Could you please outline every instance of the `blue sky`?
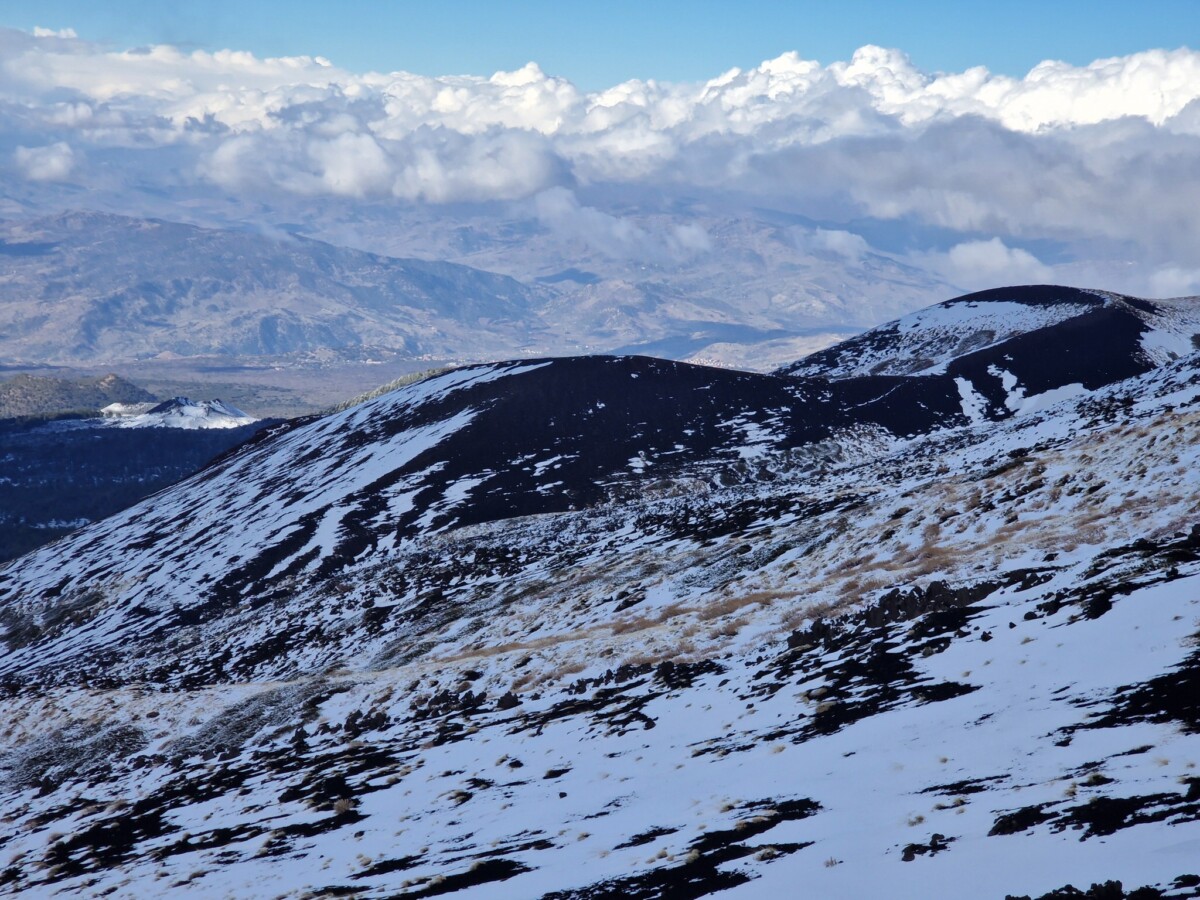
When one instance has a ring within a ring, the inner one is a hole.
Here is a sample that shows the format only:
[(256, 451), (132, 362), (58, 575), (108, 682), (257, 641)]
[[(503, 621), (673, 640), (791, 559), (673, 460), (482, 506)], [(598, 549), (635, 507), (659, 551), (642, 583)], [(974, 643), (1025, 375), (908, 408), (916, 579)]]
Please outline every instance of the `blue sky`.
[(1118, 0), (1016, 0), (985, 4), (932, 0), (904, 3), (887, 0), (713, 2), (709, 0), (610, 0), (604, 4), (541, 0), (513, 3), (479, 0), (433, 3), (297, 0), (262, 2), (210, 0), (185, 5), (139, 0), (110, 0), (100, 3), (71, 0), (0, 0), (0, 24), (28, 30), (35, 26), (75, 29), (82, 38), (110, 43), (118, 48), (161, 42), (205, 49), (245, 49), (260, 55), (322, 55), (351, 70), (403, 70), (424, 74), (486, 74), (536, 61), (549, 73), (565, 76), (586, 89), (602, 88), (633, 77), (680, 81), (705, 79), (733, 66), (748, 67), (788, 50), (825, 62), (848, 58), (855, 48), (868, 43), (903, 49), (925, 71), (959, 71), (976, 64), (1017, 77), (1041, 60), (1051, 58), (1078, 64), (1149, 48), (1200, 47), (1200, 4), (1195, 0), (1149, 0), (1134, 7)]

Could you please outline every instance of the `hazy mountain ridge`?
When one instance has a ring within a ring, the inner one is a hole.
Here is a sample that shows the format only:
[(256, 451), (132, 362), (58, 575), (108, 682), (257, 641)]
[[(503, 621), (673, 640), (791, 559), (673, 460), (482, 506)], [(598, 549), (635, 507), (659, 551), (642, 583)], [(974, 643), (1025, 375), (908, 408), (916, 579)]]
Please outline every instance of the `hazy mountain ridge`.
[[(274, 430), (171, 491), (0, 570), (4, 687), (16, 712), (3, 759), (3, 805), (18, 827), (4, 842), (7, 887), (33, 895), (106, 890), (419, 897), (460, 889), (481, 897), (777, 896), (803, 884), (817, 896), (1001, 897), (1115, 879), (1171, 897), (1197, 896), (1193, 850), (1200, 838), (1200, 720), (1196, 716), (1200, 520), (1192, 474), (1200, 458), (1200, 355), (1156, 353), (1154, 320), (1120, 314), (1055, 332), (1072, 315), (975, 347), (978, 322), (958, 322), (965, 351), (914, 375), (757, 376), (636, 358), (528, 361), (450, 371), (322, 419)], [(979, 314), (1047, 288), (970, 301)], [(1183, 337), (1194, 304), (1177, 303), (1166, 331)], [(1047, 361), (1037, 352), (1068, 337), (1087, 339)]]
[[(370, 248), (396, 254), (395, 258), (342, 247), (290, 233), (225, 230), (91, 212), (75, 212), (0, 224), (0, 357), (7, 360), (82, 366), (119, 361), (200, 357), (253, 360), (362, 362), (377, 357), (472, 361), (566, 352), (643, 352), (675, 358), (753, 359), (761, 369), (853, 332), (863, 325), (920, 306), (931, 292), (948, 290), (933, 276), (880, 255), (854, 256), (810, 244), (781, 224), (749, 218), (705, 218), (693, 246), (643, 260), (654, 241), (635, 241), (630, 257), (614, 248), (590, 250), (553, 222), (480, 218), (446, 232), (447, 223), (417, 218), (381, 221)], [(647, 215), (648, 233), (682, 227), (689, 217)], [(333, 241), (339, 234), (316, 219), (293, 227)], [(756, 357), (740, 348), (763, 345)]]
[[(423, 256), (442, 258), (560, 287), (572, 303), (603, 307), (603, 296), (625, 291), (636, 308), (655, 302), (689, 302), (716, 311), (703, 318), (767, 330), (786, 327), (864, 327), (925, 304), (924, 298), (953, 289), (933, 274), (866, 248), (864, 241), (807, 219), (766, 209), (733, 211), (686, 203), (642, 206), (631, 198), (606, 213), (571, 208), (558, 215), (534, 210), (524, 218), (514, 209), (507, 215), (484, 209), (449, 219), (419, 210), (379, 219), (379, 226), (369, 237), (376, 249), (395, 254), (408, 247)], [(320, 237), (328, 227), (331, 241), (338, 233), (315, 216), (304, 225)], [(682, 244), (670, 237), (683, 229), (693, 240)], [(633, 331), (627, 342), (640, 339)]]
[(74, 212), (5, 226), (0, 232), (7, 276), (0, 280), (0, 352), (6, 359), (76, 364), (164, 356), (283, 356), (335, 350), (369, 355), (372, 351), (460, 356), (521, 349), (534, 339), (528, 319), (536, 292), (511, 279), (452, 264), (376, 256), (300, 238), (225, 231), (96, 213)]

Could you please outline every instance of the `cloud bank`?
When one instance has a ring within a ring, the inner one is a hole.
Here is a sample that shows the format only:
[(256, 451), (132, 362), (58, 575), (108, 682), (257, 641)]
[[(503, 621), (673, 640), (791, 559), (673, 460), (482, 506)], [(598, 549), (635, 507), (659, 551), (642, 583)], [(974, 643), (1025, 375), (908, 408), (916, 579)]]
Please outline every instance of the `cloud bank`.
[[(829, 221), (902, 220), (961, 234), (961, 240), (927, 259), (946, 273), (1019, 271), (1032, 278), (1052, 271), (1020, 244), (1055, 242), (1082, 259), (1114, 253), (1139, 261), (1145, 283), (1190, 292), (1200, 285), (1200, 52), (1154, 50), (1077, 67), (1045, 61), (1019, 80), (975, 68), (959, 73), (922, 73), (900, 51), (864, 46), (849, 61), (820, 64), (791, 53), (693, 85), (634, 80), (591, 94), (531, 64), (487, 77), (346, 72), (322, 57), (262, 58), (241, 51), (187, 52), (169, 45), (115, 52), (80, 39), (70, 30), (0, 31), (0, 109), (10, 178), (84, 185), (117, 179), (228, 191), (440, 204), (531, 199), (539, 219), (619, 245), (646, 241), (632, 225), (577, 201), (573, 192), (607, 184), (735, 196)], [(868, 250), (858, 235), (833, 229), (816, 240), (848, 258)], [(684, 231), (656, 239), (688, 252), (703, 250), (706, 235)]]
[(17, 146), (13, 155), (16, 166), (25, 177), (33, 181), (62, 181), (66, 180), (75, 164), (75, 153), (69, 144), (61, 141), (57, 143), (36, 147)]

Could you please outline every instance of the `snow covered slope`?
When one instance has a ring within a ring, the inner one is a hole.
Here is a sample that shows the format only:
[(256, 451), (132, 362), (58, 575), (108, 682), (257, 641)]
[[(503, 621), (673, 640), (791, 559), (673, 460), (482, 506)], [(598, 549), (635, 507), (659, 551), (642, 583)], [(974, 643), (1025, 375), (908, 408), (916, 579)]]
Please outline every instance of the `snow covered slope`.
[[(1156, 356), (1131, 342), (1091, 342), (1036, 384), (1043, 403), (1014, 409), (985, 395), (974, 423), (956, 380), (970, 352), (925, 375), (754, 376), (635, 358), (538, 361), (459, 369), (323, 418), (272, 431), (181, 485), (0, 570), (1, 683), (8, 720), (0, 748), (0, 804), (7, 819), (0, 889), (25, 896), (92, 895), (634, 898), (707, 896), (960, 897), (1040, 896), (1065, 885), (1122, 880), (1090, 896), (1200, 896), (1200, 490), (1200, 355)], [(1008, 346), (1007, 370), (1030, 386), (1032, 363)]]
[(191, 429), (236, 428), (253, 423), (258, 420), (234, 406), (217, 399), (209, 401), (194, 401), (184, 397), (176, 397), (161, 403), (150, 405), (146, 408), (124, 404), (113, 404), (101, 410), (116, 426), (129, 428), (164, 427)]
[(780, 370), (783, 374), (840, 378), (870, 374), (934, 374), (954, 369), (954, 363), (965, 359), (985, 359), (996, 366), (1015, 356), (1027, 367), (1050, 365), (1057, 354), (1093, 354), (1101, 364), (1116, 359), (1126, 366), (1139, 356), (1145, 365), (1157, 365), (1198, 349), (1190, 338), (1200, 331), (1200, 313), (1196, 298), (1150, 301), (1106, 292), (1047, 285), (999, 288), (963, 296), (911, 314), (816, 353)]

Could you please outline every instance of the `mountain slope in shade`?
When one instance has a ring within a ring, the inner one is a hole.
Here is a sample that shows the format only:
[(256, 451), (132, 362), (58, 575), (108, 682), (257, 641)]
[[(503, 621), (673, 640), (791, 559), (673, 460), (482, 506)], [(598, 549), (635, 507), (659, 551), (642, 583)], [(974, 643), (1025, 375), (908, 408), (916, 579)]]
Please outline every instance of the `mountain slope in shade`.
[(0, 559), (8, 561), (96, 521), (108, 517), (198, 471), (216, 456), (242, 444), (269, 421), (234, 428), (191, 430), (174, 428), (122, 429), (98, 418), (48, 421), (14, 420), (0, 421)]
[(634, 358), (535, 361), (455, 370), (324, 418), (273, 430), (173, 490), (0, 570), (1, 676), (10, 718), (0, 763), (5, 889), (33, 897), (87, 893), (275, 896), (631, 898), (787, 895), (799, 886), (819, 897), (1042, 896), (1063, 886), (1122, 881), (1098, 896), (1199, 896), (1200, 666), (1200, 508), (1193, 474), (1200, 457), (1200, 356), (1147, 354), (1143, 341), (1091, 341), (1035, 383), (1031, 343), (1007, 341), (1005, 362), (1039, 404), (970, 403), (958, 383), (996, 363), (981, 346), (946, 362), (946, 371), (912, 375), (752, 376)]

